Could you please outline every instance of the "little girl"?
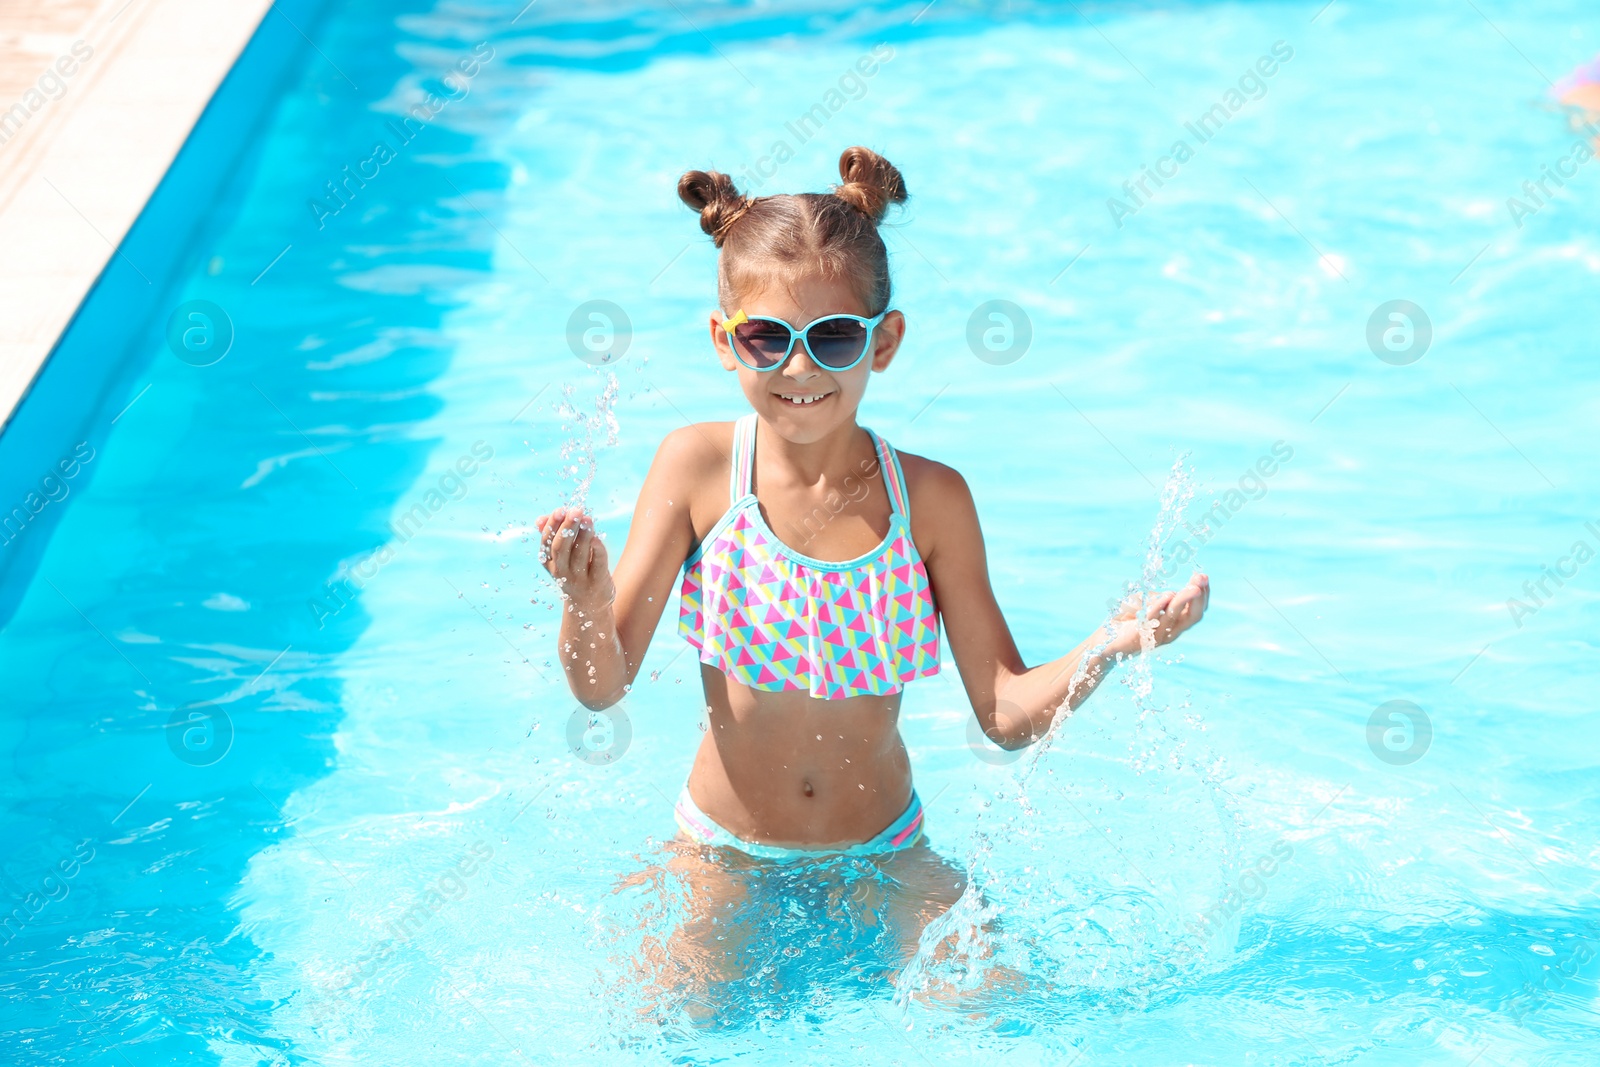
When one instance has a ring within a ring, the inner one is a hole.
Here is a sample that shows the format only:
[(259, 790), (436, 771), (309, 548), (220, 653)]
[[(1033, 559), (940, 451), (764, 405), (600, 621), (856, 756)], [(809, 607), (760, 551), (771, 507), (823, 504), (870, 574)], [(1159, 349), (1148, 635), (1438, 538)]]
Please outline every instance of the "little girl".
[(544, 563), (565, 594), (558, 650), (573, 693), (591, 710), (616, 704), (633, 682), (675, 583), (682, 597), (678, 631), (699, 653), (709, 726), (675, 810), (685, 840), (780, 860), (840, 853), (877, 856), (921, 845), (924, 817), (897, 722), (903, 684), (940, 670), (940, 619), (974, 712), (985, 735), (1009, 750), (1029, 745), (1085, 700), (1119, 657), (1138, 652), (1142, 639), (1164, 645), (1200, 620), (1208, 602), (1208, 578), (1197, 573), (1185, 588), (1124, 609), (1105, 636), (1093, 634), (1060, 659), (1032, 667), (1024, 665), (989, 584), (983, 539), (969, 486), (955, 469), (896, 449), (856, 420), (870, 373), (888, 370), (906, 333), (906, 317), (891, 307), (887, 253), (877, 229), (889, 206), (908, 196), (899, 170), (867, 148), (851, 147), (840, 156), (841, 183), (832, 192), (744, 197), (726, 174), (691, 170), (677, 189), (719, 249), (718, 308), (708, 326), (721, 367), (735, 376), (752, 411), (734, 422), (692, 424), (666, 435), (644, 482), (615, 576), (588, 512), (562, 507), (539, 519)]

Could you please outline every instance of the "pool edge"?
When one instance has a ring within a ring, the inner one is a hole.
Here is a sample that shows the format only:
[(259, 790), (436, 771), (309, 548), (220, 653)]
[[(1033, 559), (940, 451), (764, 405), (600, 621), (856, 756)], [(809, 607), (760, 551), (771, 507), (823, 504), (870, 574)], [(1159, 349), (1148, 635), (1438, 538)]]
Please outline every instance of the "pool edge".
[(213, 204), (279, 95), (282, 84), (309, 50), (305, 33), (329, 6), (327, 0), (279, 0), (262, 4), (260, 15), (116, 247), (108, 251), (99, 271), (0, 428), (0, 631), (7, 626), (73, 494), (93, 479), (95, 457), (118, 416), (96, 423), (112, 397), (135, 399), (129, 391), (142, 368), (126, 359), (157, 310), (156, 304), (185, 263)]

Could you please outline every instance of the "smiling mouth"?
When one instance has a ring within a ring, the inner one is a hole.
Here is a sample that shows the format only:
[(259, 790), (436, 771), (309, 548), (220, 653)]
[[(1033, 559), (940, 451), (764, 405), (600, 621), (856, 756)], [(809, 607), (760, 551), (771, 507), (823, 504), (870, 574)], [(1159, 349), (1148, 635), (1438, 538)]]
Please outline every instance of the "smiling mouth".
[(795, 395), (781, 394), (775, 394), (781, 401), (790, 406), (809, 406), (822, 401), (834, 394), (830, 391), (825, 393), (815, 394), (799, 394)]

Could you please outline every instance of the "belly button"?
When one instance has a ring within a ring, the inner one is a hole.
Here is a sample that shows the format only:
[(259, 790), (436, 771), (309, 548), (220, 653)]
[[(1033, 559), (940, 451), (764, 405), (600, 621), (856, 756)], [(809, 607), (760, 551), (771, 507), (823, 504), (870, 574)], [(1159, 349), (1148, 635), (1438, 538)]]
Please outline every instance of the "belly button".
[(803, 790), (805, 795), (809, 797), (813, 795), (813, 788), (811, 784), (808, 780), (803, 780)]

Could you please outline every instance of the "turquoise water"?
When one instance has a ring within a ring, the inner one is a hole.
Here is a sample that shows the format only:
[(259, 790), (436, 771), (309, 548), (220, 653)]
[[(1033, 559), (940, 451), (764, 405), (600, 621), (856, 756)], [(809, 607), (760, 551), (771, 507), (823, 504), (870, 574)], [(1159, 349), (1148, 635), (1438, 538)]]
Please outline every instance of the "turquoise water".
[[(131, 327), (141, 382), (102, 412), (62, 519), (0, 644), (4, 899), (2, 1058), (25, 1064), (635, 1063), (1588, 1064), (1596, 1060), (1600, 731), (1594, 724), (1596, 573), (1574, 544), (1600, 548), (1593, 325), (1600, 170), (1589, 165), (1519, 227), (1505, 202), (1575, 140), (1543, 100), (1544, 84), (1600, 50), (1600, 21), (1579, 3), (1251, 4), (980, 8), (945, 0), (932, 6), (588, 8), (342, 3), (316, 28), (302, 74), (210, 217), (187, 278)], [(665, 625), (624, 708), (628, 741), (596, 759), (552, 664), (554, 601), (525, 534), (535, 515), (577, 495), (591, 501), (615, 547), (657, 441), (683, 421), (735, 417), (740, 394), (705, 349), (714, 255), (673, 188), (685, 168), (766, 169), (762, 192), (825, 187), (842, 146), (871, 144), (903, 169), (913, 199), (887, 235), (909, 334), (902, 357), (870, 387), (862, 419), (901, 448), (953, 463), (975, 488), (997, 593), (1026, 656), (1036, 662), (1072, 647), (1152, 562), (1197, 554), (1215, 589), (1205, 625), (1101, 691), (1038, 752), (1010, 762), (976, 747), (955, 670), (908, 690), (903, 722), (934, 850), (974, 886), (942, 925), (967, 951), (910, 966), (882, 934), (866, 867), (727, 872), (744, 901), (726, 919), (740, 972), (706, 989), (674, 985), (654, 954), (706, 887), (664, 868), (674, 797), (701, 734), (694, 662)], [(194, 299), (222, 307), (235, 338), (220, 362), (174, 358), (163, 337), (171, 311)], [(569, 345), (568, 318), (592, 299), (618, 304), (632, 325), (621, 358), (595, 367)], [(1423, 307), (1433, 332), (1420, 360), (1368, 346), (1368, 319), (1393, 299)], [(969, 347), (969, 317), (991, 299), (1020, 306), (1033, 335), (1020, 359)], [(1211, 137), (1187, 129), (1281, 41), (1291, 52)], [(454, 68), (450, 99), (405, 144), (390, 123)], [(842, 103), (805, 144), (786, 126), (838, 87)], [(954, 999), (907, 994), (984, 977), (1009, 984)], [(313, 208), (346, 165), (374, 177)], [(1184, 485), (1203, 538), (1172, 524)], [(1174, 175), (1131, 199), (1146, 166)], [(874, 75), (840, 83), (878, 45)]]

